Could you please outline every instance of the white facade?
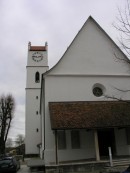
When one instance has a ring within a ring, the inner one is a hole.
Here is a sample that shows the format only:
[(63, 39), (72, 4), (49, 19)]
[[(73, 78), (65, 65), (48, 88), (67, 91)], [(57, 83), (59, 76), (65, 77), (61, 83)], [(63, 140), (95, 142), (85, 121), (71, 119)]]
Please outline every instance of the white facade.
[[(31, 46), (31, 43), (29, 43), (28, 48), (27, 70), (27, 74), (26, 91), (26, 137), (25, 141), (26, 147), (26, 154), (39, 154), (39, 151), (41, 143), (41, 124), (40, 107), (40, 102), (41, 82), (41, 74), (47, 71), (48, 69), (48, 64), (47, 49), (47, 45), (44, 47)], [(38, 73), (38, 76), (36, 76), (36, 73)]]
[[(78, 129), (80, 138), (80, 147), (76, 149), (72, 148), (71, 129), (65, 129), (66, 141), (66, 148), (56, 151), (56, 141), (55, 130), (52, 130), (50, 118), (49, 106), (49, 102), (66, 102), (89, 101), (108, 101), (112, 100), (112, 97), (120, 98), (123, 100), (130, 100), (130, 93), (122, 92), (121, 90), (128, 90), (130, 87), (130, 65), (122, 61), (116, 60), (115, 54), (122, 59), (126, 59), (126, 57), (109, 37), (93, 19), (91, 16), (86, 22), (58, 63), (49, 71), (43, 74), (43, 78), (41, 92), (41, 116), (42, 120), (41, 131), (42, 129), (41, 136), (42, 136), (41, 141), (42, 145), (40, 150), (42, 159), (43, 157), (46, 165), (56, 164), (57, 162), (70, 161), (84, 159), (94, 158), (98, 159), (98, 153), (96, 153), (95, 138), (95, 130)], [(124, 129), (112, 128), (112, 134), (114, 134), (114, 152), (118, 155), (130, 155), (130, 151), (129, 146), (127, 142), (126, 130)], [(98, 87), (102, 89), (104, 95), (98, 97), (93, 94), (93, 87)], [(97, 130), (96, 132), (98, 137), (100, 143), (100, 136), (101, 132)], [(31, 131), (29, 126), (26, 132)], [(33, 139), (33, 142), (36, 138), (36, 135)], [(32, 122), (35, 124), (36, 119)], [(106, 96), (110, 96), (109, 100)], [(30, 92), (30, 98), (32, 95)], [(101, 154), (99, 151), (99, 157)], [(117, 90), (118, 87), (120, 90)], [(101, 136), (103, 137), (103, 133)], [(30, 140), (30, 136), (28, 139)]]

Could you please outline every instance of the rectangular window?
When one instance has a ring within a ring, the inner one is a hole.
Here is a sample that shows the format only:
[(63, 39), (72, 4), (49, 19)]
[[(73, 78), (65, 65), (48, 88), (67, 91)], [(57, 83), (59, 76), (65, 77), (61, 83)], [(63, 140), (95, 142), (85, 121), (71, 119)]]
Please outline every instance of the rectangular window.
[(80, 136), (79, 131), (75, 130), (72, 130), (71, 133), (71, 141), (72, 149), (79, 149), (80, 147)]
[(66, 135), (64, 130), (60, 130), (62, 131), (57, 131), (58, 143), (58, 149), (66, 149)]

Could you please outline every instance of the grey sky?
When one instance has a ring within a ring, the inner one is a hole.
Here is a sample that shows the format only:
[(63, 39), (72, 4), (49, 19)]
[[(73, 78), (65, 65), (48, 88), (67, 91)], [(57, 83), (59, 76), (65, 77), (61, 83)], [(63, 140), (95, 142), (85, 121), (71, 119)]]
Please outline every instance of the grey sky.
[(0, 0), (0, 17), (1, 15), (0, 24), (0, 61), (1, 59), (0, 68), (0, 94), (12, 93), (16, 101), (16, 105), (15, 118), (14, 118), (9, 136), (14, 138), (18, 134), (25, 134), (25, 99), (26, 77), (26, 70), (27, 54), (28, 42), (31, 41), (32, 45), (44, 45), (47, 40), (49, 48), (48, 56), (50, 68), (60, 59), (64, 52), (72, 41), (77, 33), (90, 15), (92, 16), (114, 41), (116, 41), (117, 32), (115, 30), (112, 26), (112, 23), (116, 20), (117, 12), (117, 7), (124, 8), (125, 6), (125, 0), (62, 0)]

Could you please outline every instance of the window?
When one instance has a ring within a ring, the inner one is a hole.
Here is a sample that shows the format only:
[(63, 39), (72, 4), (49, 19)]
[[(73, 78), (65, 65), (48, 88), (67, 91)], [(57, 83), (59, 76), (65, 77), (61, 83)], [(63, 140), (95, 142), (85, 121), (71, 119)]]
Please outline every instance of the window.
[(66, 135), (64, 130), (60, 131), (57, 132), (58, 142), (58, 149), (66, 149)]
[(80, 147), (80, 136), (79, 131), (75, 130), (72, 130), (71, 133), (71, 141), (72, 149), (79, 149)]
[(35, 82), (38, 83), (40, 82), (40, 76), (39, 72), (36, 72), (35, 77)]
[(106, 91), (106, 89), (102, 84), (98, 83), (94, 84), (94, 85), (92, 89), (93, 95), (97, 97), (100, 97), (104, 95)]
[(101, 88), (100, 87), (96, 87), (94, 88), (93, 89), (93, 94), (97, 97), (99, 97), (103, 95), (103, 92)]

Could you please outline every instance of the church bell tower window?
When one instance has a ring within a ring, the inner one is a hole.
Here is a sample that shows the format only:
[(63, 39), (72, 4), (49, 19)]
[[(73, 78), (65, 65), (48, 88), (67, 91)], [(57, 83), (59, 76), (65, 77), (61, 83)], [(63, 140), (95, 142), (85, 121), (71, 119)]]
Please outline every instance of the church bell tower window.
[(35, 82), (38, 83), (40, 82), (40, 76), (39, 72), (36, 72), (35, 77)]

